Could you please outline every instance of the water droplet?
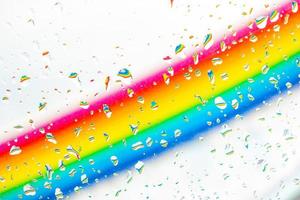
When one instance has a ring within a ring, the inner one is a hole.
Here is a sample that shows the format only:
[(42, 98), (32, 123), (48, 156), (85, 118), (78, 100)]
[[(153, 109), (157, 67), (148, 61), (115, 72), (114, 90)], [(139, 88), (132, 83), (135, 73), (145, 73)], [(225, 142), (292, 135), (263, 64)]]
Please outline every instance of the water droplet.
[(248, 149), (249, 145), (249, 139), (250, 135), (247, 135), (244, 140), (245, 142), (245, 144), (244, 144), (247, 149)]
[(94, 165), (95, 163), (96, 162), (92, 159), (89, 159), (89, 161), (90, 165)]
[(157, 110), (158, 108), (158, 104), (154, 101), (152, 101), (151, 104), (151, 109), (153, 110)]
[(23, 188), (24, 194), (27, 196), (34, 196), (36, 193), (35, 188), (29, 184), (26, 184)]
[(44, 188), (49, 189), (53, 188), (52, 187), (50, 182), (46, 181), (44, 184)]
[(45, 166), (47, 174), (47, 178), (50, 180), (52, 180), (52, 176), (54, 172), (49, 164), (46, 164)]
[(222, 97), (216, 97), (214, 101), (215, 105), (220, 109), (224, 109), (228, 106), (227, 105), (225, 101)]
[(199, 61), (199, 56), (197, 52), (194, 52), (193, 55), (193, 59), (194, 65), (197, 65)]
[(22, 151), (20, 147), (13, 145), (10, 149), (10, 150), (9, 154), (12, 155), (17, 155), (21, 153)]
[(55, 138), (52, 133), (47, 133), (46, 136), (47, 141), (48, 141), (54, 144), (57, 144), (57, 142)]
[(220, 75), (222, 80), (225, 80), (223, 81), (228, 80), (228, 78), (229, 78), (227, 73), (225, 73), (227, 72), (223, 73)]
[(225, 147), (225, 154), (228, 155), (232, 155), (234, 153), (234, 149), (232, 145), (230, 144), (226, 144)]
[(262, 171), (265, 172), (267, 170), (268, 164), (267, 163), (263, 165)]
[(261, 16), (257, 18), (256, 17), (255, 23), (256, 21), (256, 26), (260, 29), (261, 29), (265, 28), (267, 24), (268, 16)]
[(144, 98), (141, 96), (140, 95), (137, 99), (137, 102), (143, 104), (144, 104)]
[(40, 111), (44, 109), (46, 107), (47, 103), (46, 102), (43, 102), (39, 103), (38, 111), (39, 110)]
[(215, 78), (214, 74), (212, 70), (208, 70), (207, 74), (208, 72), (208, 77), (211, 84), (214, 84), (215, 82)]
[(290, 140), (294, 139), (294, 135), (292, 133), (289, 129), (285, 129), (283, 135), (285, 139), (286, 140)]
[(136, 135), (138, 132), (138, 125), (132, 124), (129, 125), (131, 130), (134, 135)]
[(135, 165), (135, 168), (139, 174), (141, 174), (144, 168), (144, 163), (142, 161), (138, 161)]
[(257, 36), (253, 35), (251, 35), (249, 40), (253, 43), (257, 42), (258, 39)]
[(77, 171), (76, 172), (76, 168), (75, 170), (74, 168), (70, 170), (69, 175), (71, 177), (73, 177)]
[(280, 30), (280, 25), (274, 25), (273, 28), (274, 33), (275, 32), (279, 32)]
[(45, 128), (41, 127), (40, 129), (39, 127), (39, 132), (43, 134), (45, 134)]
[(293, 181), (296, 186), (300, 185), (300, 179), (298, 178), (294, 178)]
[(107, 90), (109, 86), (110, 78), (110, 76), (107, 76), (105, 79), (104, 84), (105, 82), (105, 90)]
[(191, 74), (187, 72), (185, 74), (184, 72), (184, 77), (186, 80), (190, 80), (191, 78)]
[(298, 58), (297, 57), (296, 62), (297, 67), (300, 67), (300, 59)]
[(19, 130), (22, 131), (24, 127), (21, 125), (17, 125), (15, 126), (14, 127), (14, 128)]
[(247, 71), (248, 71), (250, 67), (249, 64), (245, 64), (244, 66), (244, 70)]
[(78, 137), (79, 136), (82, 129), (79, 127), (78, 127), (74, 129), (75, 136)]
[(167, 132), (164, 130), (161, 131), (161, 136), (163, 137), (167, 136)]
[(262, 70), (262, 74), (267, 74), (269, 70), (270, 69), (268, 65), (263, 65)]
[(201, 71), (198, 69), (196, 69), (195, 72), (195, 76), (197, 77), (201, 76)]
[(284, 24), (286, 24), (290, 21), (289, 20), (290, 15), (289, 14), (285, 14), (284, 19)]
[(59, 160), (58, 165), (58, 169), (59, 167), (60, 171), (65, 171), (66, 167), (65, 169), (65, 164), (64, 166), (63, 160)]
[(81, 188), (79, 186), (75, 186), (74, 188), (74, 192), (79, 192)]
[(5, 177), (4, 179), (1, 175), (0, 178), (0, 182), (3, 183), (5, 182)]
[(229, 174), (225, 173), (223, 175), (223, 179), (226, 180), (230, 177)]
[(221, 41), (220, 44), (220, 48), (223, 53), (227, 48), (226, 43), (223, 41)]
[(168, 141), (167, 141), (163, 139), (160, 141), (160, 145), (165, 148), (168, 146)]
[(294, 13), (298, 12), (298, 2), (297, 1), (293, 1), (292, 4), (292, 12)]
[(9, 99), (9, 97), (7, 96), (5, 96), (3, 97), (2, 98), (3, 101), (8, 101)]
[(131, 99), (133, 97), (134, 93), (133, 89), (129, 88), (127, 88), (127, 94)]
[(172, 66), (169, 66), (167, 70), (171, 77), (172, 76), (174, 75), (174, 70)]
[(250, 83), (254, 83), (256, 81), (252, 78), (248, 78), (248, 82)]
[(132, 145), (132, 149), (134, 150), (138, 150), (144, 148), (144, 144), (140, 141), (137, 142), (133, 144)]
[(276, 10), (275, 10), (271, 13), (270, 17), (270, 21), (272, 22), (276, 22), (279, 18), (279, 12)]
[(42, 56), (45, 56), (49, 54), (49, 51), (44, 51), (43, 53), (42, 51)]
[(292, 88), (292, 83), (288, 82), (285, 83), (287, 84), (285, 84), (287, 88), (288, 89)]
[(115, 197), (118, 197), (122, 190), (118, 190), (115, 194)]
[(109, 134), (104, 132), (103, 135), (104, 136), (106, 141), (108, 141), (110, 138)]
[(103, 104), (103, 111), (108, 119), (109, 118), (110, 118), (112, 114), (112, 113), (108, 105), (107, 104)]
[(56, 188), (55, 191), (55, 195), (57, 200), (62, 200), (64, 197), (63, 193), (60, 188)]
[(217, 58), (212, 58), (212, 60), (211, 61), (214, 66), (220, 65), (224, 62), (223, 61), (221, 58), (215, 57)]
[(88, 109), (89, 107), (89, 106), (88, 102), (84, 101), (81, 101), (80, 103), (80, 107), (84, 109)]
[(169, 85), (170, 81), (170, 77), (165, 73), (163, 75), (163, 79), (166, 85)]
[(81, 176), (81, 180), (82, 184), (87, 184), (88, 182), (88, 178), (86, 174), (82, 174)]
[(234, 108), (236, 111), (238, 109), (239, 105), (239, 103), (237, 99), (233, 99), (231, 103), (233, 109)]
[(223, 136), (225, 136), (233, 131), (232, 130), (227, 124), (223, 124), (225, 125), (222, 125), (222, 128), (220, 134)]
[(26, 75), (22, 75), (24, 76), (21, 76), (20, 81), (21, 83), (26, 81), (30, 79), (30, 77)]
[(277, 85), (278, 84), (278, 80), (276, 78), (272, 77), (270, 77), (269, 80), (270, 83), (274, 85)]
[(183, 116), (184, 123), (185, 122), (189, 122), (189, 120), (188, 116), (184, 115), (186, 116)]
[(132, 74), (131, 73), (128, 69), (124, 68), (122, 69), (118, 72), (118, 76), (124, 78), (132, 78)]
[(146, 140), (146, 145), (149, 147), (151, 147), (153, 143), (153, 142), (152, 138), (148, 137)]
[(174, 136), (175, 138), (179, 137), (182, 133), (180, 129), (176, 129), (174, 132)]
[(73, 155), (76, 156), (77, 159), (81, 159), (80, 158), (79, 152), (74, 149), (71, 145), (67, 146), (66, 150), (68, 150), (66, 151)]
[(212, 34), (207, 34), (204, 38), (203, 45), (205, 50), (209, 49), (213, 44), (213, 39)]
[(119, 161), (118, 162), (118, 158), (115, 156), (111, 156), (111, 158), (110, 158), (112, 163), (113, 163), (114, 166), (117, 166)]
[(175, 54), (177, 54), (181, 52), (182, 52), (185, 47), (183, 44), (180, 44), (176, 46), (175, 50)]
[(73, 79), (77, 77), (79, 75), (75, 72), (71, 72), (73, 73), (70, 73), (69, 78), (72, 78)]
[(94, 142), (95, 140), (95, 138), (92, 134), (91, 137), (90, 135), (88, 139), (89, 141), (90, 142)]
[(254, 101), (255, 99), (253, 95), (249, 94), (247, 96), (250, 101)]

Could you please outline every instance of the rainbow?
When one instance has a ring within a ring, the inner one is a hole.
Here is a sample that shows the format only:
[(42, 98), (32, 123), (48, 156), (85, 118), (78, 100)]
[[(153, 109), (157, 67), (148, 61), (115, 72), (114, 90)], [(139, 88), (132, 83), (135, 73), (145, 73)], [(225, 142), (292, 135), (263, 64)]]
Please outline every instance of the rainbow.
[[(243, 113), (267, 99), (290, 88), (299, 82), (300, 64), (300, 15), (298, 11), (299, 1), (294, 1), (279, 8), (267, 15), (257, 18), (248, 26), (228, 37), (214, 41), (213, 36), (208, 33), (203, 43), (203, 49), (198, 50), (185, 58), (152, 75), (114, 93), (89, 104), (83, 103), (84, 107), (66, 115), (42, 125), (0, 145), (0, 196), (4, 199), (34, 199), (39, 198), (60, 199), (69, 194), (119, 171), (134, 165), (140, 173), (143, 168), (143, 160), (151, 156), (156, 155), (177, 144), (192, 138), (208, 129), (234, 117), (238, 118)], [(132, 78), (131, 73), (123, 68), (118, 75), (123, 78)]]

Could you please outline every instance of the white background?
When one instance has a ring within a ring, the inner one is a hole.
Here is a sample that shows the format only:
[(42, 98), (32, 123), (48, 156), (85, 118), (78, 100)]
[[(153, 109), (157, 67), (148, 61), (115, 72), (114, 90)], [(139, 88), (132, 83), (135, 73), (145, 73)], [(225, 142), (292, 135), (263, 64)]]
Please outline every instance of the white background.
[[(171, 9), (169, 0), (114, 0), (44, 1), (32, 0), (26, 1), (0, 0), (0, 97), (9, 97), (8, 101), (0, 100), (0, 142), (13, 137), (26, 129), (30, 129), (29, 119), (34, 120), (34, 126), (78, 107), (81, 100), (91, 101), (109, 93), (104, 88), (104, 80), (107, 75), (112, 77), (110, 91), (121, 87), (115, 82), (118, 71), (126, 66), (131, 71), (135, 80), (141, 78), (157, 69), (166, 68), (167, 64), (162, 58), (166, 56), (174, 57), (174, 48), (181, 42), (188, 48), (197, 43), (202, 43), (205, 34), (212, 33), (214, 38), (230, 33), (229, 25), (236, 29), (247, 24), (249, 20), (273, 9), (285, 1), (267, 0), (231, 0), (174, 0), (174, 5)], [(295, 88), (294, 95), (283, 95), (283, 102), (277, 105), (277, 98), (271, 101), (272, 105), (262, 106), (261, 110), (248, 113), (242, 121), (235, 120), (227, 123), (233, 130), (227, 137), (220, 136), (221, 127), (212, 130), (205, 136), (203, 141), (197, 140), (189, 142), (145, 163), (145, 169), (141, 175), (130, 169), (133, 180), (127, 184), (128, 172), (123, 172), (112, 178), (95, 185), (71, 197), (75, 199), (175, 199), (275, 199), (279, 196), (284, 199), (296, 198), (299, 187), (297, 183), (297, 169), (300, 159), (297, 150), (300, 142), (297, 137), (299, 129), (296, 112), (300, 107), (295, 103), (300, 101), (300, 94)], [(226, 156), (223, 149), (227, 143), (234, 147), (234, 155)], [(286, 128), (296, 137), (288, 142), (283, 134)], [(80, 81), (67, 78), (72, 71), (79, 74)], [(244, 138), (250, 134), (249, 150), (244, 148)], [(48, 102), (44, 110), (38, 111), (38, 102)], [(32, 78), (21, 84), (19, 80), (23, 74)], [(12, 127), (21, 125), (25, 128), (19, 131)], [(254, 8), (252, 14), (242, 15), (243, 11), (249, 13), (250, 8)], [(45, 51), (51, 52), (46, 56), (40, 55)], [(266, 172), (262, 172), (262, 168), (267, 164)], [(116, 192), (120, 190), (119, 196), (115, 197)], [(216, 153), (211, 153), (211, 149), (216, 149)], [(275, 112), (282, 112), (281, 117)], [(265, 116), (264, 121), (258, 119)], [(230, 176), (224, 181), (226, 175)], [(188, 38), (193, 35), (193, 39)]]

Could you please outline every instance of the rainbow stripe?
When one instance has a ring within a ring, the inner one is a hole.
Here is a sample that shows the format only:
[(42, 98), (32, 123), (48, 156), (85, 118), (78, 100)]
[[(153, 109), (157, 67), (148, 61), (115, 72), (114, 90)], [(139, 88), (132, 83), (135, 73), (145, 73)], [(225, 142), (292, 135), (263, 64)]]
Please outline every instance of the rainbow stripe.
[[(25, 199), (34, 199), (38, 197), (54, 199), (70, 193), (132, 165), (138, 162), (138, 171), (142, 168), (141, 160), (158, 153), (188, 139), (193, 138), (196, 134), (221, 123), (244, 112), (268, 98), (298, 83), (300, 48), (300, 18), (298, 10), (298, 1), (294, 1), (276, 10), (269, 15), (256, 19), (254, 23), (231, 36), (210, 44), (213, 39), (211, 34), (205, 37), (204, 49), (190, 55), (185, 59), (147, 78), (137, 82), (124, 89), (90, 104), (88, 107), (82, 108), (60, 118), (45, 124), (38, 129), (27, 132), (14, 140), (8, 141), (0, 145), (0, 198), (7, 199), (15, 199), (19, 196)], [(130, 71), (123, 69), (120, 76), (124, 78), (131, 77)]]

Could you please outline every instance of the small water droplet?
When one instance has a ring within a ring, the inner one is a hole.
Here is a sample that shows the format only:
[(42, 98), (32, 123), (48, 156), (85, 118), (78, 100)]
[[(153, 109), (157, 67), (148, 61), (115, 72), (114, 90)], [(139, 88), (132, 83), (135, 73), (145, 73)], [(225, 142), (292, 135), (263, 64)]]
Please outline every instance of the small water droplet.
[(118, 162), (118, 158), (115, 156), (111, 156), (111, 158), (110, 158), (112, 163), (113, 163), (114, 166), (117, 166), (119, 161)]
[(10, 149), (10, 150), (9, 154), (15, 156), (13, 155), (17, 155), (21, 153), (22, 151), (20, 147), (18, 146), (13, 145)]
[(215, 105), (220, 109), (224, 109), (228, 106), (227, 105), (225, 101), (222, 97), (216, 97), (214, 101)]
[(135, 165), (135, 168), (139, 174), (141, 174), (144, 168), (144, 163), (142, 161), (138, 161)]
[(26, 184), (23, 188), (24, 194), (27, 196), (34, 196), (36, 193), (36, 191), (34, 187), (29, 184)]
[(133, 144), (132, 145), (132, 149), (134, 150), (138, 150), (144, 148), (144, 144), (140, 141), (137, 142)]
[(88, 178), (86, 174), (82, 174), (81, 177), (81, 183), (83, 184), (87, 184), (88, 182)]

